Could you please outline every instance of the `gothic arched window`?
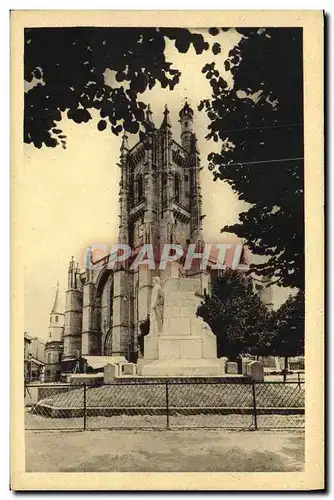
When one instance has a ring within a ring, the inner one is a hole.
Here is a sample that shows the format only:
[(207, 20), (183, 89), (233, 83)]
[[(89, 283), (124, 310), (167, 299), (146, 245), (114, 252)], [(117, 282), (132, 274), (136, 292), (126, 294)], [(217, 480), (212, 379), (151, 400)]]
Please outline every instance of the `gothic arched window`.
[(142, 200), (143, 196), (143, 176), (140, 174), (139, 174), (136, 179), (136, 192), (137, 196), (136, 197), (136, 201), (139, 202)]
[(167, 202), (167, 174), (165, 171), (162, 175), (162, 191), (161, 189), (162, 197), (161, 195), (162, 208), (163, 210), (166, 206)]
[(179, 203), (180, 201), (180, 176), (176, 173), (174, 176), (174, 193), (175, 201)]

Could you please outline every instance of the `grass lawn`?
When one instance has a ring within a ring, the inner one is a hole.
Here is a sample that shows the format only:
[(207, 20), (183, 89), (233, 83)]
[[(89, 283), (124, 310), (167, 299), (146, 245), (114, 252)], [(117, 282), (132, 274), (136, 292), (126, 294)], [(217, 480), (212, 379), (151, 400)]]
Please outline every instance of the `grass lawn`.
[[(170, 384), (168, 387), (169, 407), (192, 407), (209, 408), (219, 407), (252, 408), (253, 402), (252, 385), (235, 383), (221, 384), (197, 384)], [(88, 408), (111, 407), (164, 407), (166, 403), (166, 389), (164, 385), (134, 385), (116, 384), (97, 387), (87, 387), (86, 396), (86, 404)], [(273, 407), (282, 408), (304, 408), (304, 389), (295, 384), (272, 383), (256, 384), (256, 403), (259, 408)], [(84, 395), (83, 388), (73, 389), (64, 388), (64, 390), (43, 400), (54, 407), (61, 408), (82, 408)]]

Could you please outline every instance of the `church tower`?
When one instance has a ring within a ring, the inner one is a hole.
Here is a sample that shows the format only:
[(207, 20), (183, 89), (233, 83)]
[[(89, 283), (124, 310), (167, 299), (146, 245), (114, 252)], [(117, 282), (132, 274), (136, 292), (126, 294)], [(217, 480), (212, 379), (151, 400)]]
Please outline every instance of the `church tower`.
[[(121, 356), (133, 361), (137, 358), (139, 335), (142, 323), (147, 323), (150, 307), (153, 277), (158, 275), (162, 282), (169, 277), (187, 276), (200, 278), (202, 292), (207, 287), (208, 275), (205, 271), (193, 269), (189, 272), (184, 269), (182, 262), (175, 262), (163, 269), (158, 268), (163, 247), (165, 243), (177, 244), (186, 249), (191, 244), (201, 245), (202, 241), (202, 203), (199, 178), (200, 162), (194, 130), (194, 112), (187, 102), (179, 112), (180, 142), (173, 137), (169, 109), (165, 106), (159, 127), (155, 123), (149, 105), (145, 117), (145, 132), (134, 146), (130, 148), (127, 136), (123, 135), (118, 165), (120, 169), (118, 242), (130, 246), (132, 253), (129, 260), (111, 267), (108, 255), (94, 262), (91, 255), (80, 272), (72, 257), (68, 271), (68, 288), (66, 294), (65, 325), (63, 338), (64, 348), (62, 366), (64, 372), (72, 371), (78, 357), (103, 356)], [(132, 266), (138, 256), (141, 261), (148, 257), (145, 253), (146, 245), (152, 245), (157, 264), (154, 269), (143, 263)]]
[(133, 148), (129, 149), (126, 136), (123, 137), (120, 162), (121, 178), (119, 198), (120, 208), (119, 242), (128, 244), (135, 249), (146, 243), (152, 243), (156, 248), (165, 243), (177, 242), (183, 245), (202, 241), (202, 202), (199, 178), (200, 162), (196, 137), (193, 131), (193, 111), (187, 102), (179, 113), (181, 129), (181, 144), (176, 143), (172, 135), (169, 111), (166, 105), (161, 125), (158, 129), (154, 124), (150, 107), (146, 114), (147, 132), (144, 139), (136, 144)]
[(59, 292), (59, 282), (57, 282), (57, 286), (55, 298), (53, 307), (50, 313), (49, 326), (49, 338), (55, 341), (63, 341), (64, 327), (64, 318), (65, 316), (62, 304), (61, 303)]
[(80, 277), (79, 266), (74, 262), (74, 258), (72, 256), (68, 270), (68, 287), (66, 293), (65, 320), (63, 340), (64, 345), (62, 371), (71, 371), (77, 359), (81, 354), (82, 340), (81, 329), (82, 331), (83, 287)]
[(64, 321), (64, 313), (59, 294), (59, 283), (58, 281), (54, 302), (54, 304), (50, 313), (49, 324), (49, 337), (45, 347), (45, 369), (44, 378), (45, 382), (60, 381), (62, 355), (63, 351)]
[[(193, 128), (194, 114), (187, 101), (179, 113), (181, 145), (173, 138), (169, 111), (166, 105), (160, 127), (156, 127), (150, 107), (146, 110), (146, 136), (130, 150), (127, 140), (127, 136), (123, 136), (119, 166), (121, 170), (119, 201), (120, 209), (119, 242), (129, 245), (133, 250), (133, 259), (140, 253), (144, 244), (151, 244), (159, 258), (163, 244), (174, 243), (186, 248), (190, 243), (200, 244), (202, 240), (202, 202), (199, 179), (200, 161), (196, 138)], [(112, 348), (106, 355), (121, 355), (129, 358), (130, 352), (135, 352), (137, 348), (136, 341), (140, 324), (146, 320), (149, 312), (152, 277), (158, 274), (163, 280), (180, 270), (168, 266), (166, 270), (150, 270), (147, 264), (140, 264), (137, 269), (132, 270), (126, 266), (119, 266), (114, 269), (114, 280)]]

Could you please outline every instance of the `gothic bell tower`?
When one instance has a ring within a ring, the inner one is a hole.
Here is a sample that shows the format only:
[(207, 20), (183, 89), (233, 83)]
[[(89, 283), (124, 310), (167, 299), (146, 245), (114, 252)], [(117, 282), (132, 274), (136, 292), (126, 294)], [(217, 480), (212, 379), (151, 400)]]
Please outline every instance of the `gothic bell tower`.
[[(169, 111), (166, 105), (160, 127), (156, 127), (150, 107), (146, 110), (146, 135), (133, 148), (129, 147), (126, 135), (123, 136), (119, 165), (121, 172), (119, 199), (120, 212), (119, 219), (119, 242), (129, 245), (133, 252), (133, 259), (139, 253), (145, 244), (152, 244), (156, 255), (160, 255), (163, 244), (170, 243), (180, 244), (185, 249), (191, 242), (196, 244), (202, 241), (202, 202), (199, 179), (200, 161), (196, 138), (193, 128), (194, 122), (194, 113), (187, 101), (179, 113), (181, 145), (173, 137)], [(152, 277), (158, 273), (163, 279), (169, 275), (157, 269), (152, 270), (145, 264), (133, 270), (128, 266), (118, 266), (114, 270), (113, 324), (112, 331), (113, 345), (111, 354), (129, 356), (129, 352), (136, 351), (136, 338), (139, 323), (146, 320), (149, 312)]]
[(202, 202), (199, 178), (200, 162), (195, 133), (193, 132), (194, 114), (189, 104), (185, 103), (179, 114), (181, 129), (181, 145), (172, 136), (169, 110), (166, 105), (161, 125), (158, 129), (153, 122), (152, 113), (149, 107), (146, 113), (147, 132), (144, 140), (137, 143), (133, 148), (129, 149), (126, 136), (123, 137), (120, 162), (121, 174), (120, 193), (119, 197), (120, 209), (119, 242), (128, 244), (135, 249), (146, 243), (150, 243), (154, 246), (160, 246), (165, 243), (178, 243), (185, 246), (190, 243), (196, 243), (202, 240)]

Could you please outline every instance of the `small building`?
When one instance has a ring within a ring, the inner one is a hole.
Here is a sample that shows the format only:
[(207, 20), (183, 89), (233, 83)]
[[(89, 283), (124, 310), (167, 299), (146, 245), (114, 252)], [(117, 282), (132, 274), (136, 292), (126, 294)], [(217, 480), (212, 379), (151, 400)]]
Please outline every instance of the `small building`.
[(25, 380), (29, 382), (33, 381), (40, 380), (44, 370), (45, 358), (45, 341), (37, 337), (33, 337), (29, 335), (26, 331), (24, 334), (24, 376)]
[(57, 283), (56, 293), (53, 307), (50, 313), (49, 326), (49, 338), (45, 345), (45, 363), (44, 382), (56, 382), (60, 380), (61, 376), (61, 365), (63, 349), (64, 319), (64, 313), (59, 292), (59, 283)]

